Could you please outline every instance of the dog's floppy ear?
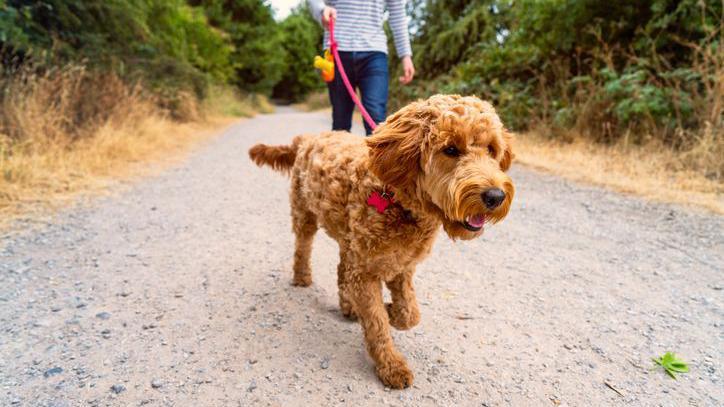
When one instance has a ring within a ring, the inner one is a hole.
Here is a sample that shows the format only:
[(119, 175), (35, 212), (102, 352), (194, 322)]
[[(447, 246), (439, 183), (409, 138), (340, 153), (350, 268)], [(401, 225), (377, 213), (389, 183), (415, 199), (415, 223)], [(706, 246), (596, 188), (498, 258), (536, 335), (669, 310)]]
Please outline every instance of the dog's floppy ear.
[(413, 186), (420, 169), (420, 161), (422, 145), (425, 133), (429, 130), (429, 122), (432, 114), (424, 102), (415, 102), (403, 108), (388, 118), (371, 137), (366, 140), (369, 149), (370, 169), (382, 182), (396, 188), (405, 189)]
[(506, 171), (510, 168), (512, 162), (515, 158), (515, 155), (513, 151), (514, 135), (506, 130), (503, 130), (503, 139), (505, 143), (505, 147), (503, 151), (503, 156), (500, 163), (501, 170)]

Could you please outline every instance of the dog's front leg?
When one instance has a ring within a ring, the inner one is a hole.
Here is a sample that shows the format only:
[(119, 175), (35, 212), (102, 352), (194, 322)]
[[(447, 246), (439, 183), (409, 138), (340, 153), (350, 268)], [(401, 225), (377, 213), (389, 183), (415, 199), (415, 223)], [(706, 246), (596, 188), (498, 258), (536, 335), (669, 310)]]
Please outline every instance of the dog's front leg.
[(392, 304), (386, 304), (386, 308), (389, 316), (390, 324), (398, 330), (407, 330), (417, 325), (420, 320), (420, 315), (419, 308), (417, 303), (412, 279), (414, 271), (413, 266), (399, 274), (394, 279), (385, 282), (391, 294), (392, 300)]
[(388, 314), (383, 304), (381, 281), (375, 276), (357, 276), (349, 282), (352, 286), (348, 288), (353, 297), (355, 311), (363, 328), (367, 350), (376, 364), (376, 371), (378, 376), (384, 384), (392, 388), (401, 389), (411, 386), (414, 376), (403, 356), (395, 348), (390, 334)]

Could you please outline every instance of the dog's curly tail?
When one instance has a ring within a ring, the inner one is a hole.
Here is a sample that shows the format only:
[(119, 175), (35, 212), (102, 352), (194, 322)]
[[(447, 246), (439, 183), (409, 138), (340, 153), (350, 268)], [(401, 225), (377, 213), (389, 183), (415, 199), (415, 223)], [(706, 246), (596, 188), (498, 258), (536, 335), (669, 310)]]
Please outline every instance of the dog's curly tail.
[(258, 144), (252, 147), (249, 151), (249, 155), (252, 161), (259, 166), (267, 165), (280, 172), (288, 173), (293, 166), (296, 158), (298, 146), (301, 137), (296, 137), (293, 141), (291, 145), (275, 146), (270, 146), (263, 144)]

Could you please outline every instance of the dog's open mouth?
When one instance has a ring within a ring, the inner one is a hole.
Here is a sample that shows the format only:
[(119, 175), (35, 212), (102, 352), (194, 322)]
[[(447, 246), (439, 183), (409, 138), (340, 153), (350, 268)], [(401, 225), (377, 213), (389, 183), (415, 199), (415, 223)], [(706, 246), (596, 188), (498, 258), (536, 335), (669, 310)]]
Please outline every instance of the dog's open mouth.
[(473, 232), (477, 232), (481, 230), (485, 224), (486, 218), (485, 214), (477, 214), (469, 216), (461, 223), (465, 229)]

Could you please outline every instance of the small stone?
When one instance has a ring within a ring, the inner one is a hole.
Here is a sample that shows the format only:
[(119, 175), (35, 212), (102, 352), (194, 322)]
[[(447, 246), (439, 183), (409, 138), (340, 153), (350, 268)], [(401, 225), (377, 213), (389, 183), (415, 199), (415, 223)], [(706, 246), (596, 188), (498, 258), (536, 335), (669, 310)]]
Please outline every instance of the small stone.
[(119, 394), (127, 389), (126, 388), (126, 387), (120, 384), (115, 384), (110, 387), (111, 391), (115, 394)]
[(51, 311), (54, 312), (59, 312), (62, 308), (58, 306), (53, 306), (52, 308), (51, 306)]
[(111, 314), (107, 312), (103, 311), (105, 312), (101, 312), (97, 314), (96, 313), (96, 317), (102, 320), (107, 320), (110, 318)]
[(54, 367), (45, 371), (44, 373), (44, 377), (47, 378), (57, 375), (63, 372), (63, 369), (60, 367), (56, 367), (58, 366)]
[(257, 388), (257, 384), (255, 380), (251, 380), (251, 381), (247, 389), (247, 392), (252, 392)]
[(323, 358), (320, 364), (320, 367), (323, 369), (328, 369), (329, 367), (329, 362), (330, 364), (329, 358), (325, 357), (326, 358)]
[(151, 382), (151, 384), (152, 388), (157, 389), (163, 387), (163, 382), (159, 379), (153, 379)]
[(352, 391), (352, 386), (349, 384), (347, 384), (346, 388), (348, 392), (352, 392), (353, 390)]

